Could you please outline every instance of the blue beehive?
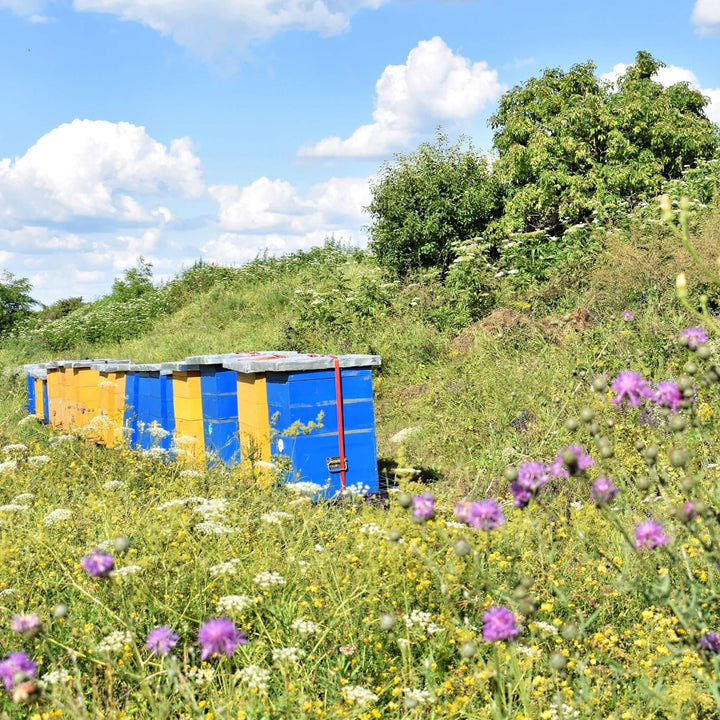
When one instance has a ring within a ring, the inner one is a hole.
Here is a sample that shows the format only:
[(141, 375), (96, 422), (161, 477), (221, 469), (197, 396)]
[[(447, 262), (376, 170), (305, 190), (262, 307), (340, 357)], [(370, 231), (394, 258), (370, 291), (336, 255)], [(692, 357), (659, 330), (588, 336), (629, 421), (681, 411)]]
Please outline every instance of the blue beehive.
[[(378, 356), (362, 355), (332, 356), (297, 355), (283, 358), (230, 360), (224, 366), (237, 372), (239, 380), (244, 375), (253, 375), (255, 380), (262, 379), (266, 389), (266, 406), (261, 409), (268, 419), (269, 432), (267, 440), (260, 435), (254, 440), (259, 449), (269, 441), (272, 460), (276, 465), (284, 462), (290, 466), (285, 475), (286, 482), (308, 481), (327, 487), (324, 494), (328, 497), (336, 496), (352, 486), (365, 492), (377, 492), (379, 488), (372, 382), (372, 367), (381, 364)], [(241, 436), (243, 410), (241, 406)]]
[(131, 364), (126, 367), (125, 388), (126, 401), (124, 423), (128, 429), (128, 441), (131, 448), (148, 450), (158, 448), (169, 451), (171, 447), (173, 434), (175, 428), (173, 406), (172, 385), (168, 378), (168, 372), (159, 364)]
[[(178, 365), (177, 370), (184, 371), (198, 371), (200, 379), (200, 385), (204, 447), (206, 457), (211, 464), (217, 458), (227, 465), (241, 462), (241, 452), (238, 415), (237, 374), (232, 370), (224, 367), (223, 363), (244, 358), (263, 357), (276, 354), (274, 350), (249, 353), (234, 353), (215, 355), (204, 355), (187, 357), (183, 363)], [(287, 355), (296, 353), (283, 353)]]
[(32, 414), (35, 414), (36, 406), (35, 379), (30, 373), (30, 366), (24, 366), (27, 374), (26, 378), (27, 392), (27, 403), (25, 407), (26, 411)]
[(29, 413), (37, 415), (39, 419), (46, 421), (47, 417), (47, 398), (46, 381), (47, 375), (46, 364), (40, 363), (23, 365), (26, 375), (27, 401), (25, 408)]

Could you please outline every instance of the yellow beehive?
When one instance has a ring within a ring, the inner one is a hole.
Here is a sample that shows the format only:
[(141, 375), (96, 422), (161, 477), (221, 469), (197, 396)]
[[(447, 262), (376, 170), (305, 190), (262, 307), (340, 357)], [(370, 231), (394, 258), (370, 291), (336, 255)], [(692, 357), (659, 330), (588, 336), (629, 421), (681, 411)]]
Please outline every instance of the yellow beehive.
[(63, 428), (63, 414), (62, 410), (64, 403), (64, 376), (61, 371), (58, 363), (49, 363), (47, 369), (47, 378), (48, 408), (49, 416), (48, 421), (53, 428), (58, 430)]
[(95, 437), (97, 442), (108, 447), (114, 447), (126, 440), (123, 427), (125, 414), (126, 400), (126, 372), (121, 366), (107, 365), (99, 370), (100, 380), (98, 384), (98, 411), (92, 423), (95, 429)]
[(35, 415), (42, 421), (46, 421), (45, 414), (44, 401), (45, 387), (46, 381), (41, 378), (34, 378), (35, 394), (36, 401), (35, 404)]
[(175, 422), (175, 442), (177, 449), (188, 454), (191, 458), (199, 462), (205, 463), (205, 447), (200, 372), (192, 366), (182, 363), (162, 363), (162, 369), (171, 371)]
[(255, 467), (256, 475), (263, 486), (271, 480), (269, 466), (264, 464), (271, 461), (270, 427), (267, 396), (267, 390), (265, 373), (242, 374), (238, 372), (238, 414), (242, 457), (247, 458), (256, 463), (260, 461)]

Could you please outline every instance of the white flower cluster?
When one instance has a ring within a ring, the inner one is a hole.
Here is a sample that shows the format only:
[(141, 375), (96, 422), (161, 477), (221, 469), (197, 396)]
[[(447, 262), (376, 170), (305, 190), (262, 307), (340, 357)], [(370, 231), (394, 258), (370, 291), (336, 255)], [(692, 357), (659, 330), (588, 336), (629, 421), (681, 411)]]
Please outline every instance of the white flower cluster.
[(424, 630), (432, 619), (431, 613), (413, 609), (410, 614), (403, 614), (402, 617), (407, 628), (419, 627)]
[(13, 498), (11, 502), (14, 503), (21, 504), (29, 501), (34, 499), (34, 493), (22, 493)]
[(571, 720), (580, 717), (580, 711), (575, 708), (574, 707), (563, 702), (558, 703), (551, 703), (549, 707), (550, 716), (550, 720)]
[(259, 692), (266, 692), (271, 673), (268, 669), (260, 667), (256, 665), (250, 665), (235, 672), (235, 677), (248, 686), (252, 690)]
[(27, 505), (25, 505), (12, 503), (10, 504), (0, 506), (0, 512), (6, 512), (4, 513), (13, 512), (21, 512), (29, 509)]
[(77, 439), (75, 435), (66, 434), (64, 435), (56, 435), (51, 437), (48, 442), (53, 445), (59, 445), (71, 443)]
[(23, 427), (31, 424), (35, 422), (39, 419), (38, 415), (34, 414), (29, 414), (21, 419), (18, 423), (18, 427), (19, 426)]
[(190, 469), (185, 469), (180, 471), (179, 475), (183, 477), (199, 478), (202, 477), (202, 473), (198, 471)]
[(264, 523), (269, 524), (276, 524), (280, 525), (284, 519), (290, 519), (294, 516), (289, 513), (281, 511), (271, 511), (260, 516), (260, 518)]
[(282, 586), (286, 584), (285, 578), (277, 572), (262, 571), (253, 577), (253, 582), (262, 588), (267, 589), (273, 586)]
[(152, 447), (154, 448), (140, 450), (140, 453), (143, 457), (151, 459), (163, 459), (169, 455), (169, 451), (164, 448), (158, 447)]
[(375, 523), (370, 522), (362, 525), (359, 529), (360, 533), (371, 535), (385, 535), (386, 533), (382, 527)]
[(317, 483), (306, 481), (298, 481), (300, 482), (286, 483), (285, 488), (300, 495), (309, 496), (314, 496), (323, 491), (324, 487)]
[(13, 443), (6, 445), (2, 448), (3, 452), (8, 454), (10, 453), (23, 452), (28, 450), (27, 445), (20, 443)]
[(216, 499), (203, 499), (205, 500), (195, 506), (194, 511), (206, 521), (210, 521), (214, 520), (218, 521), (224, 519), (228, 508), (228, 500), (224, 498), (218, 498)]
[(437, 699), (432, 693), (426, 690), (414, 688), (415, 689), (407, 688), (403, 689), (406, 701), (406, 705), (416, 707), (414, 706), (425, 704), (429, 705), (435, 703)]
[(215, 675), (215, 670), (213, 667), (199, 668), (193, 666), (186, 669), (185, 673), (196, 685), (201, 686), (210, 683), (213, 679)]
[(106, 490), (118, 489), (119, 488), (124, 487), (125, 483), (121, 481), (117, 480), (111, 480), (104, 483), (102, 487)]
[(0, 473), (4, 473), (12, 471), (17, 469), (17, 460), (11, 459), (4, 462), (0, 463)]
[(160, 440), (165, 438), (171, 433), (162, 427), (157, 421), (154, 421), (148, 425), (147, 430), (148, 434), (156, 440)]
[(540, 651), (532, 647), (518, 644), (519, 645), (515, 645), (515, 650), (526, 656), (531, 658), (538, 657), (542, 654)]
[(344, 491), (338, 490), (333, 497), (339, 497), (343, 495), (347, 498), (356, 497), (365, 497), (370, 491), (370, 485), (359, 482), (355, 484), (347, 485)]
[(28, 465), (35, 467), (43, 465), (48, 463), (51, 459), (51, 457), (47, 455), (41, 454), (42, 455), (32, 456), (27, 459)]
[(297, 619), (292, 622), (291, 627), (302, 635), (308, 635), (316, 633), (320, 630), (320, 626), (311, 620)]
[(289, 647), (285, 648), (272, 649), (272, 657), (273, 661), (281, 664), (283, 663), (298, 662), (305, 657), (306, 653), (303, 649), (295, 647)]
[(198, 532), (204, 535), (223, 535), (237, 532), (237, 528), (227, 526), (220, 522), (212, 520), (208, 520), (199, 523), (193, 527)]
[(237, 564), (241, 562), (239, 558), (234, 558), (228, 561), (209, 567), (208, 571), (211, 576), (218, 576), (233, 575), (237, 574)]
[(69, 672), (63, 668), (54, 670), (44, 674), (41, 679), (41, 684), (46, 687), (67, 683), (71, 678)]
[(156, 507), (156, 511), (162, 511), (173, 507), (182, 506), (184, 507), (187, 501), (184, 499), (174, 499), (176, 500), (167, 501)]
[(103, 653), (119, 653), (123, 651), (125, 647), (130, 645), (133, 641), (133, 637), (131, 633), (127, 631), (115, 631), (104, 638), (97, 646), (97, 651)]
[(110, 574), (112, 576), (121, 579), (134, 575), (143, 569), (142, 567), (137, 565), (129, 565), (113, 570)]
[(355, 704), (361, 707), (363, 707), (375, 702), (378, 700), (378, 696), (370, 690), (361, 686), (348, 685), (343, 688), (342, 693), (344, 700), (349, 704)]
[(540, 621), (533, 621), (532, 626), (550, 635), (558, 635), (558, 628), (553, 624)]
[(216, 605), (217, 613), (227, 613), (231, 614), (236, 613), (240, 613), (255, 603), (255, 599), (247, 595), (229, 595), (220, 597)]

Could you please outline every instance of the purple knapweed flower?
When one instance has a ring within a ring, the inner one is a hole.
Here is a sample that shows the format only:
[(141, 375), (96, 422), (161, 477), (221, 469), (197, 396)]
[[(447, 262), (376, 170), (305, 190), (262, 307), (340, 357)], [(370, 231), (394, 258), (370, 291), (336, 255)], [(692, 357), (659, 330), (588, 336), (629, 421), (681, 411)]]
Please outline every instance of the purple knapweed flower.
[(621, 317), (622, 315), (623, 319), (629, 322), (634, 321), (635, 317), (633, 313), (629, 311), (625, 311), (621, 312)]
[(10, 654), (0, 662), (0, 678), (2, 678), (6, 691), (10, 692), (14, 688), (17, 683), (26, 681), (24, 680), (35, 677), (35, 673), (38, 663), (32, 660), (23, 652), (16, 652)]
[(433, 495), (430, 493), (423, 493), (423, 494), (412, 497), (412, 515), (419, 520), (427, 520), (433, 518), (435, 511), (434, 504), (435, 500)]
[(677, 413), (682, 397), (682, 393), (676, 383), (669, 381), (657, 384), (652, 398), (659, 406), (670, 408), (673, 412)]
[(511, 640), (520, 633), (520, 628), (516, 622), (514, 613), (508, 608), (501, 606), (489, 607), (482, 617), (482, 637), (486, 641)]
[[(567, 478), (572, 474), (576, 474), (584, 471), (588, 468), (594, 465), (596, 461), (580, 446), (576, 445), (571, 445), (561, 449), (553, 463), (550, 467), (550, 473), (556, 477)], [(572, 453), (576, 459), (571, 468), (564, 461), (563, 454), (568, 451)]]
[(105, 553), (96, 548), (89, 555), (82, 558), (81, 563), (83, 569), (93, 577), (102, 578), (108, 577), (114, 566), (114, 559), (111, 554)]
[(688, 341), (688, 347), (693, 350), (697, 350), (697, 346), (708, 341), (708, 337), (705, 331), (698, 327), (691, 327), (684, 330), (680, 333), (680, 337), (685, 337)]
[(238, 646), (247, 642), (245, 633), (237, 629), (230, 618), (222, 616), (208, 620), (199, 628), (198, 639), (202, 649), (201, 659), (205, 660), (211, 656), (224, 654), (229, 658)]
[(712, 631), (703, 635), (698, 642), (698, 647), (702, 650), (708, 653), (717, 654), (720, 650), (720, 635)]
[(621, 404), (626, 401), (635, 407), (639, 406), (642, 399), (648, 397), (650, 390), (649, 383), (636, 372), (629, 370), (621, 372), (615, 379), (612, 385), (612, 389), (615, 395), (612, 400), (614, 404)]
[(151, 630), (146, 639), (146, 649), (153, 654), (158, 655), (166, 655), (174, 648), (179, 640), (179, 637), (170, 626), (159, 626)]
[(608, 479), (604, 477), (599, 477), (594, 483), (591, 492), (593, 500), (598, 506), (606, 505), (613, 499), (618, 492), (618, 488)]
[(541, 462), (530, 462), (519, 466), (517, 479), (511, 485), (510, 489), (514, 496), (514, 504), (518, 507), (525, 507), (539, 490), (550, 481), (547, 468)]
[(659, 546), (666, 545), (669, 540), (668, 536), (664, 534), (663, 526), (650, 519), (648, 519), (637, 526), (635, 530), (635, 549), (647, 548), (651, 550)]
[(457, 503), (455, 507), (456, 516), (458, 520), (476, 529), (481, 529), (487, 531), (493, 530), (503, 525), (505, 521), (500, 505), (494, 500), (489, 499), (481, 501)]
[(33, 637), (39, 633), (41, 629), (41, 622), (39, 616), (35, 613), (29, 614), (12, 614), (11, 627), (12, 631), (16, 633), (22, 634), (27, 638)]

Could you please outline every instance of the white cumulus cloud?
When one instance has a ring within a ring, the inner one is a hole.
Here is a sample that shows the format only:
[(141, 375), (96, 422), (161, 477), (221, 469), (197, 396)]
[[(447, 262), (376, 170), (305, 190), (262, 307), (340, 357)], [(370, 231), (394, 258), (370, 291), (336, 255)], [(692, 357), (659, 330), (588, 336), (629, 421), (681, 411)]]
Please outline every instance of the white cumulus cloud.
[(697, 0), (695, 4), (691, 18), (701, 34), (714, 34), (720, 31), (720, 2), (717, 0)]
[(41, 218), (60, 221), (75, 217), (110, 217), (131, 221), (151, 220), (152, 212), (144, 209), (129, 193), (156, 194), (173, 194), (185, 197), (199, 197), (204, 191), (201, 163), (193, 152), (189, 138), (173, 139), (168, 147), (150, 137), (144, 128), (125, 122), (115, 123), (104, 121), (75, 120), (52, 130), (38, 140), (22, 157), (0, 159), (0, 217)]
[[(375, 9), (387, 0), (151, 0), (74, 0), (75, 9), (113, 14), (124, 20), (140, 22), (164, 35), (171, 35), (176, 42), (205, 57), (211, 57), (222, 49), (243, 46), (253, 39), (270, 37), (279, 32), (290, 30), (314, 31), (324, 35), (337, 34), (348, 27), (351, 16), (362, 8)], [(11, 0), (18, 3), (24, 0)]]
[(405, 146), (419, 135), (438, 123), (461, 121), (474, 116), (485, 106), (499, 97), (505, 88), (498, 80), (497, 72), (484, 61), (474, 62), (453, 52), (441, 38), (436, 36), (430, 40), (422, 41), (409, 54), (405, 65), (388, 65), (376, 83), (376, 105), (372, 123), (360, 127), (348, 138), (328, 137), (311, 146), (300, 148), (299, 155), (306, 157), (374, 157), (386, 155)]
[[(661, 68), (653, 75), (653, 79), (666, 87), (670, 86), (679, 82), (687, 82), (692, 89), (698, 90), (705, 96), (709, 98), (710, 102), (705, 108), (705, 112), (708, 118), (714, 122), (720, 124), (720, 88), (702, 88), (696, 75), (691, 70), (674, 65), (670, 65)], [(622, 63), (617, 63), (610, 72), (602, 74), (599, 78), (603, 81), (615, 84), (620, 76), (624, 74), (629, 66)]]

